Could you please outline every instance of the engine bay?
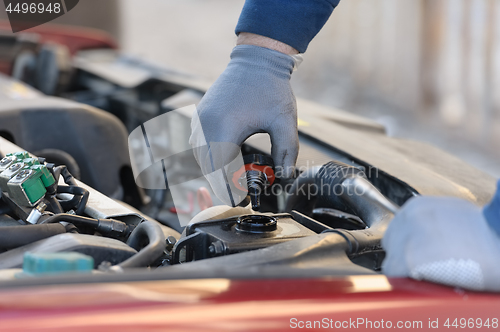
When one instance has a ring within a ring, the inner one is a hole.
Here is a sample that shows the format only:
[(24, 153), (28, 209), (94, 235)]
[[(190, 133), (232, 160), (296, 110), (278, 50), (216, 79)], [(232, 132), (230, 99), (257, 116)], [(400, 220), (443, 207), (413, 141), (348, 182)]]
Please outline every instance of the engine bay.
[[(380, 270), (382, 250), (380, 246), (381, 236), (397, 207), (383, 196), (366, 178), (359, 169), (339, 162), (331, 162), (325, 165), (312, 177), (299, 176), (298, 181), (316, 182), (320, 185), (340, 185), (364, 193), (353, 197), (347, 189), (346, 194), (336, 195), (327, 192), (317, 199), (322, 199), (321, 209), (313, 209), (316, 219), (307, 215), (308, 211), (297, 211), (290, 198), (285, 204), (290, 209), (289, 213), (258, 212), (251, 209), (251, 205), (232, 208), (224, 205), (208, 207), (200, 213), (179, 233), (172, 228), (137, 212), (133, 212), (123, 203), (118, 203), (76, 180), (65, 165), (56, 166), (43, 158), (34, 156), (25, 151), (10, 152), (1, 160), (2, 220), (0, 268), (9, 275), (22, 273), (16, 269), (24, 268), (24, 274), (31, 275), (71, 272), (75, 262), (90, 257), (93, 264), (86, 269), (107, 273), (126, 270), (131, 268), (166, 269), (176, 266), (180, 268), (219, 257), (232, 258), (241, 254), (250, 254), (277, 246), (288, 247), (293, 241), (314, 238), (336, 238), (331, 244), (337, 252), (333, 256), (343, 255), (347, 258), (365, 257), (365, 261), (359, 263), (374, 271)], [(117, 205), (121, 213), (108, 214), (99, 210), (99, 206), (105, 206), (105, 211), (111, 205)], [(55, 268), (57, 260), (67, 261), (66, 267)], [(268, 196), (262, 196), (264, 201), (272, 199)], [(72, 257), (75, 252), (84, 257)]]
[[(385, 135), (383, 127), (371, 121), (301, 100), (299, 127), (300, 149), (295, 178), (287, 180), (273, 177), (269, 137), (260, 134), (249, 138), (241, 150), (246, 167), (231, 174), (237, 185), (245, 183), (248, 197), (234, 208), (218, 202), (207, 184), (195, 176), (177, 193), (173, 190), (178, 180), (191, 172), (185, 160), (193, 157), (188, 145), (191, 118), (189, 113), (172, 111), (199, 102), (206, 87), (196, 79), (179, 73), (162, 70), (104, 51), (84, 51), (77, 57), (71, 82), (58, 97), (46, 96), (11, 78), (0, 76), (0, 158), (0, 283), (75, 282), (124, 279), (230, 277), (285, 277), (339, 276), (380, 273), (384, 254), (380, 242), (388, 225), (400, 206), (415, 195), (457, 195), (480, 204), (487, 201), (494, 189), (491, 178), (441, 151), (421, 143), (398, 140)], [(149, 165), (155, 172), (139, 178), (136, 173), (137, 164), (134, 146), (143, 146), (146, 156), (160, 146), (179, 158), (180, 163), (172, 164), (165, 158)], [(142, 70), (147, 78), (140, 82), (127, 81), (126, 75), (110, 74), (109, 69), (118, 70), (124, 67)], [(154, 135), (147, 121), (169, 113), (168, 119)], [(176, 195), (184, 195), (183, 204), (175, 204)]]

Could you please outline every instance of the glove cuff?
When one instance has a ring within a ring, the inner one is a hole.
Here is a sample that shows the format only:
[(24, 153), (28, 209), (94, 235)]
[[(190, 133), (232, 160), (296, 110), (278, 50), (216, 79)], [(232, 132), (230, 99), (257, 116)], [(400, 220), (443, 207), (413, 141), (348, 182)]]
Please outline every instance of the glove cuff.
[(497, 186), (497, 190), (493, 198), (489, 204), (484, 207), (483, 212), (484, 216), (486, 219), (490, 227), (496, 232), (499, 237), (500, 235), (500, 181), (498, 181)]
[(258, 67), (272, 69), (284, 74), (290, 75), (292, 73), (295, 66), (295, 60), (289, 55), (277, 51), (262, 47), (253, 45), (238, 45), (233, 50), (231, 54), (231, 62), (241, 62), (256, 66)]

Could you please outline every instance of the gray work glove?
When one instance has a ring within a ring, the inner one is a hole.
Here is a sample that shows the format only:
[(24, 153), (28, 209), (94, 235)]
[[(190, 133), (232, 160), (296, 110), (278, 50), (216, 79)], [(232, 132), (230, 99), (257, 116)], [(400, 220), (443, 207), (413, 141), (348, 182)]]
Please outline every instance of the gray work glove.
[(500, 237), (488, 223), (480, 209), (471, 203), (458, 198), (416, 197), (407, 202), (397, 214), (389, 226), (383, 239), (382, 244), (386, 252), (386, 257), (383, 263), (382, 270), (387, 276), (398, 277), (409, 277), (420, 280), (424, 280), (477, 291), (500, 291)]
[(296, 101), (289, 81), (294, 67), (294, 61), (291, 56), (266, 48), (249, 45), (239, 45), (234, 48), (227, 68), (207, 92), (197, 107), (197, 114), (193, 115), (190, 143), (194, 149), (195, 157), (217, 196), (227, 204), (236, 205), (245, 197), (246, 193), (236, 193), (230, 173), (243, 166), (240, 149), (246, 139), (256, 133), (268, 133), (271, 138), (273, 159), (275, 164), (277, 176), (287, 178), (292, 175), (298, 153), (297, 112)]

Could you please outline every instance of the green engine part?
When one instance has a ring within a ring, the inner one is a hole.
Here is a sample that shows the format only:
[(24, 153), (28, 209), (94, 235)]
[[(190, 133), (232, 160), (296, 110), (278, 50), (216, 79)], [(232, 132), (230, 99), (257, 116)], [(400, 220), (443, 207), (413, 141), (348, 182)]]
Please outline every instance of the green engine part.
[(17, 161), (16, 157), (12, 156), (7, 156), (0, 160), (0, 173), (4, 171)]
[(20, 172), (28, 166), (23, 163), (24, 162), (18, 162), (11, 164), (8, 168), (1, 173), (0, 174), (0, 189), (3, 191), (8, 191), (8, 187), (7, 183), (15, 176)]
[(54, 184), (55, 183), (55, 179), (45, 165), (35, 165), (30, 168), (32, 169), (38, 169), (40, 170), (42, 174), (40, 178), (43, 184), (46, 188)]
[(16, 158), (19, 161), (21, 161), (27, 158), (30, 158), (30, 156), (28, 152), (26, 151), (22, 151), (20, 152), (16, 152), (7, 154), (6, 156), (8, 157), (12, 156)]
[(31, 158), (27, 151), (22, 151), (20, 152), (10, 153), (6, 155), (7, 156), (0, 161), (0, 189), (3, 191), (7, 191), (7, 182), (14, 176), (27, 166), (39, 164), (38, 158)]
[(23, 206), (34, 206), (40, 199), (44, 197), (46, 190), (41, 178), (43, 174), (40, 169), (25, 168), (10, 180), (8, 182), (8, 191), (10, 198), (20, 205)]
[(34, 206), (47, 192), (46, 188), (52, 186), (56, 181), (45, 165), (41, 165), (38, 158), (33, 158), (25, 151), (8, 154), (4, 159), (0, 160), (0, 189), (8, 193), (11, 199), (21, 206)]
[(22, 162), (26, 164), (28, 166), (39, 165), (40, 163), (38, 159), (39, 158), (35, 158), (29, 157), (30, 158), (25, 158)]

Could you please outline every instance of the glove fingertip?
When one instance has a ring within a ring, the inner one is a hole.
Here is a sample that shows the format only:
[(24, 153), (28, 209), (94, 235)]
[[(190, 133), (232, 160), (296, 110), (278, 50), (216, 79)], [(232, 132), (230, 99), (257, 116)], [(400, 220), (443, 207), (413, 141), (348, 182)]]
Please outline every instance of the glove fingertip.
[(286, 149), (277, 152), (273, 155), (273, 159), (275, 164), (275, 173), (278, 178), (286, 178), (284, 179), (292, 178), (295, 173), (295, 166), (298, 153), (298, 150), (292, 149)]

